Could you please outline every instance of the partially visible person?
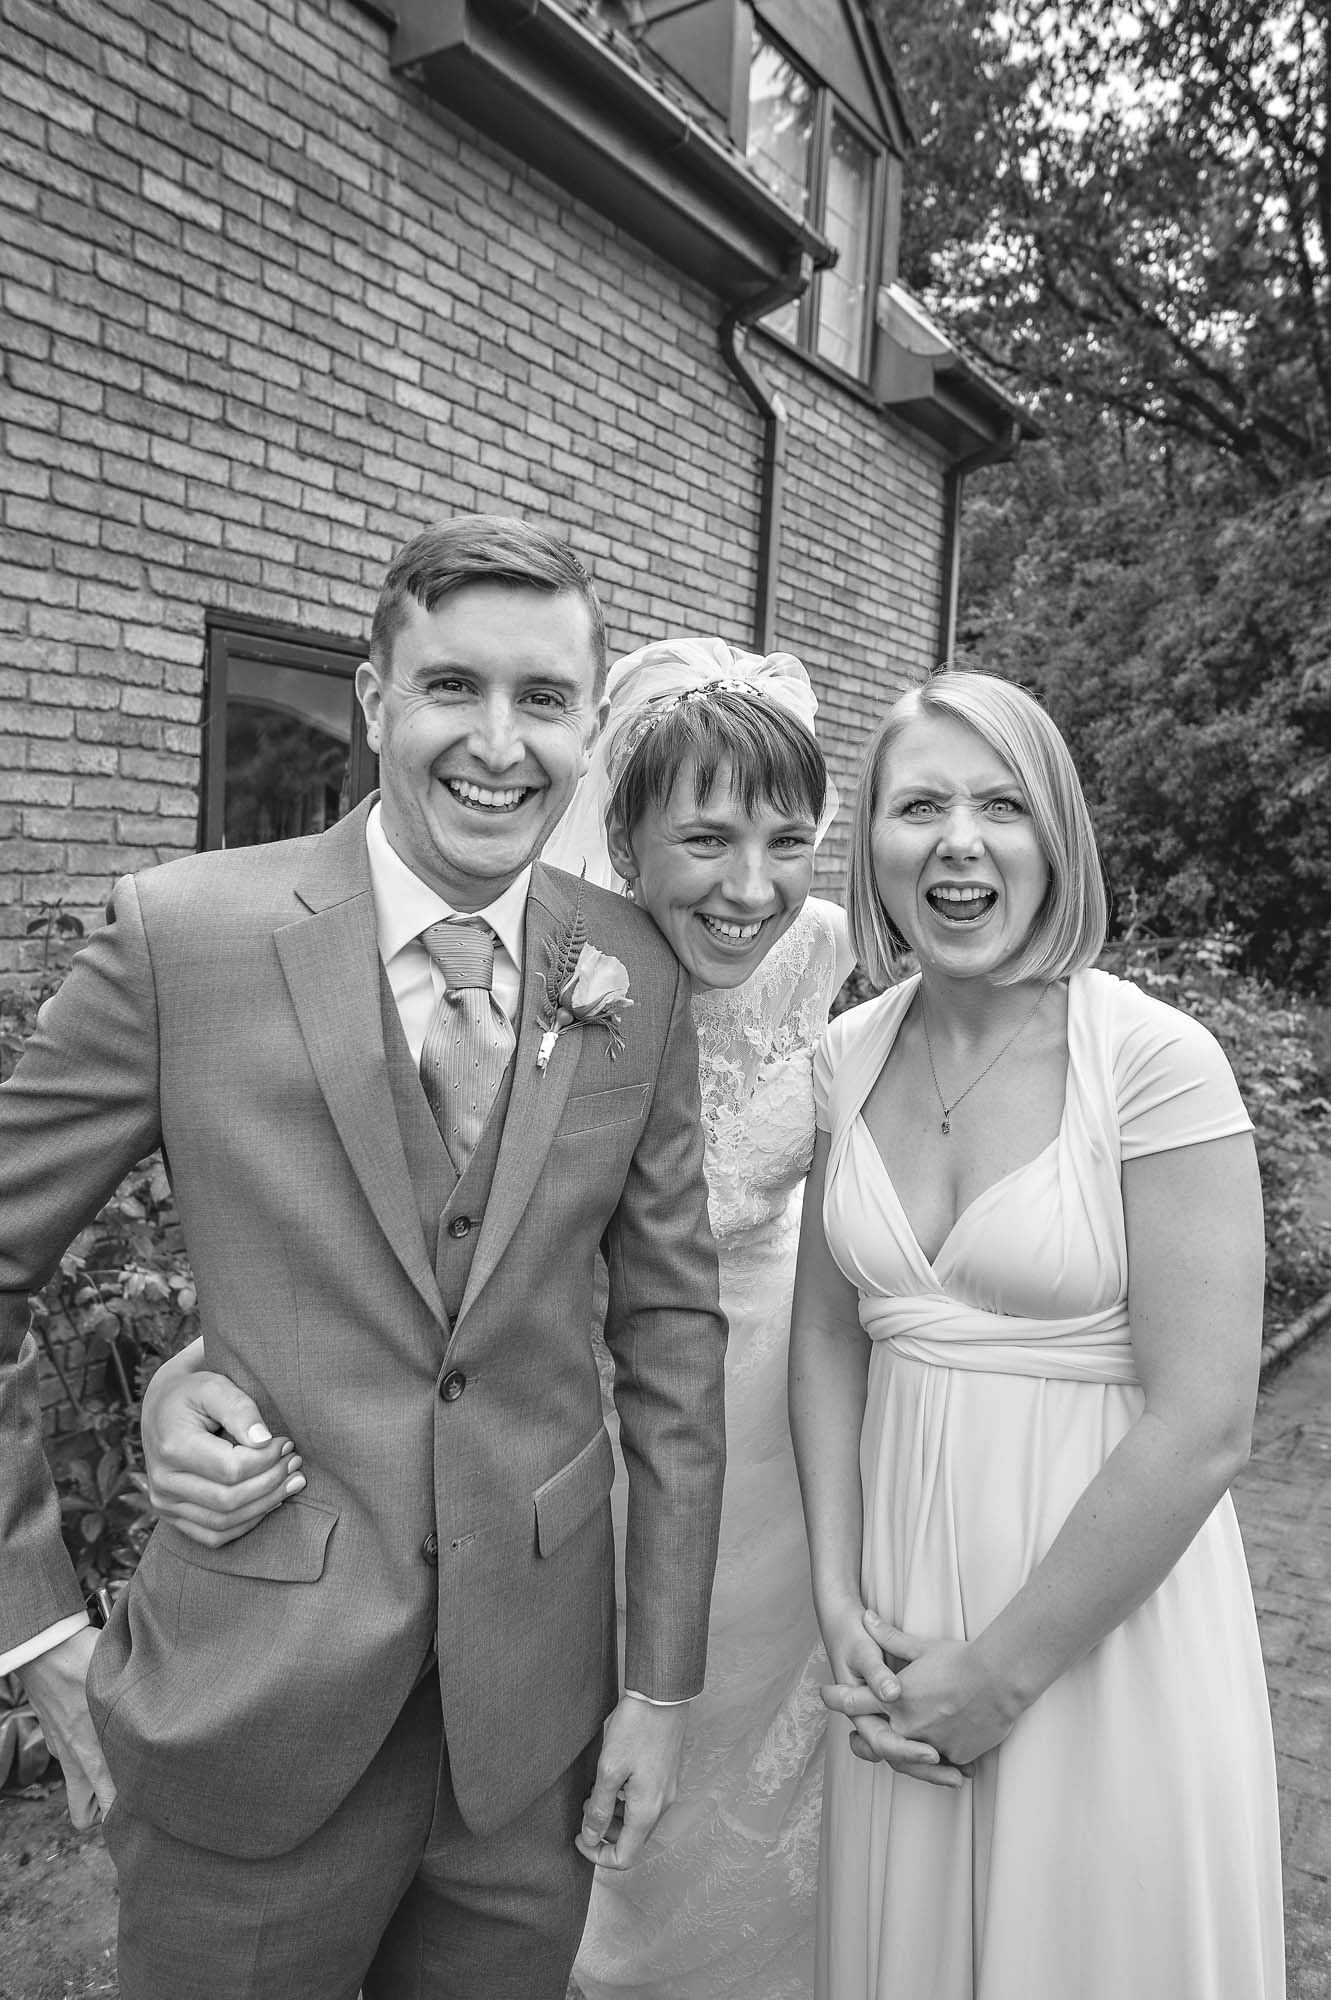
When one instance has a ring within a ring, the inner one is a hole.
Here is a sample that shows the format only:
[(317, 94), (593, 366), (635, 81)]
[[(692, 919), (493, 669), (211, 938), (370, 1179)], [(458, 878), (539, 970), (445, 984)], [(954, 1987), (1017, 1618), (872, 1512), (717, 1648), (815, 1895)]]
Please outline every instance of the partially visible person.
[[(722, 1303), (730, 1323), (726, 1368), (727, 1469), (705, 1691), (693, 1702), (678, 1793), (634, 1869), (600, 1867), (575, 1975), (588, 2000), (807, 2000), (811, 1992), (826, 1661), (818, 1638), (785, 1404), (786, 1352), (801, 1185), (813, 1148), (812, 1052), (848, 963), (842, 912), (809, 896), (816, 837), (831, 813), (826, 769), (811, 732), (816, 704), (805, 671), (792, 656), (734, 654), (721, 640), (670, 639), (643, 648), (611, 669), (607, 723), (574, 802), (546, 848), (547, 858), (604, 885), (621, 884), (653, 919), (690, 976), (700, 1051), (700, 1083), (711, 1223), (720, 1254)], [(158, 1506), (186, 1532), (231, 1535), (279, 1500), (288, 1479), (275, 1444), (258, 1457), (190, 1433), (189, 1398), (223, 1412), (241, 1438), (254, 1412), (221, 1382), (190, 1372), (189, 1353), (160, 1374), (146, 1401), (145, 1436)], [(229, 1483), (208, 1488), (206, 1473), (222, 1464)], [(590, 1857), (614, 1864), (597, 1843), (583, 1843)], [(615, 1513), (624, 1529), (622, 1471)]]
[[(357, 687), (383, 790), (324, 835), (176, 861), (118, 885), (108, 926), (75, 959), (0, 1099), (0, 1662), (18, 1666), (71, 1780), (82, 1762), (102, 1804), (120, 1887), (119, 1984), (125, 2000), (563, 2000), (593, 1875), (577, 1836), (627, 1863), (671, 1796), (689, 1699), (701, 1685), (724, 1456), (723, 1323), (706, 1208), (689, 981), (645, 915), (538, 860), (588, 761), (603, 717), (604, 629), (595, 589), (571, 550), (522, 521), (472, 515), (423, 531), (389, 565)], [(160, 1527), (93, 1654), (42, 1453), (28, 1299), (128, 1166), (162, 1144), (199, 1288), (206, 1354), (252, 1398), (257, 1420), (304, 1443), (306, 1489), (240, 1543), (207, 1549)], [(587, 1332), (602, 1245), (610, 1268), (606, 1326), (630, 1477), (625, 1682), (616, 1676), (610, 1449)]]
[(820, 1134), (806, 1202), (791, 1347), (791, 1407), (821, 1625), (833, 1666), (828, 1763), (816, 1993), (825, 2000), (1277, 2000), (1285, 1990), (1273, 1743), (1251, 1592), (1228, 1486), (1247, 1454), (1261, 1348), (1262, 1202), (1250, 1124), (1222, 1051), (1195, 1021), (1092, 966), (1104, 940), (1105, 904), (1091, 827), (1067, 746), (1040, 707), (1017, 687), (979, 673), (943, 672), (898, 702), (872, 741), (856, 808), (848, 912), (860, 959), (888, 992), (832, 1024), (815, 1066)]

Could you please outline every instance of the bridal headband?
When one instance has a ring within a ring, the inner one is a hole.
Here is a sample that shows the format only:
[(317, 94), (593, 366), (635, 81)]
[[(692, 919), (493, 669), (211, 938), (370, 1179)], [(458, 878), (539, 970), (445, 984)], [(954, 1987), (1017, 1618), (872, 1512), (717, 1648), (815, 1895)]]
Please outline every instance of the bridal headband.
[[(763, 655), (735, 650), (718, 637), (679, 637), (652, 642), (614, 663), (607, 678), (608, 719), (573, 799), (544, 850), (542, 859), (578, 874), (586, 862), (587, 879), (617, 891), (624, 887), (609, 861), (603, 818), (621, 771), (645, 735), (682, 702), (712, 699), (724, 693), (772, 703), (813, 733), (818, 703), (806, 670), (795, 656), (784, 651)], [(838, 805), (829, 779), (828, 801), (817, 837), (822, 836)]]
[(663, 697), (651, 705), (647, 717), (647, 724), (652, 727), (661, 719), (683, 704), (709, 700), (724, 694), (759, 700), (766, 698), (761, 687), (755, 683), (733, 677), (710, 681), (697, 688)]

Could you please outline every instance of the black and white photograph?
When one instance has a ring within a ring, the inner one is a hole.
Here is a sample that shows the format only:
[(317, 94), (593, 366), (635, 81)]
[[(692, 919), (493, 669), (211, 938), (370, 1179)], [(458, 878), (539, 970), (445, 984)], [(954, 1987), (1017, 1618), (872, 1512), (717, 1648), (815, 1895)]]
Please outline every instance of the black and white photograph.
[(1331, 1961), (1331, 11), (1310, 0), (0, 0), (0, 2000), (1325, 2000)]

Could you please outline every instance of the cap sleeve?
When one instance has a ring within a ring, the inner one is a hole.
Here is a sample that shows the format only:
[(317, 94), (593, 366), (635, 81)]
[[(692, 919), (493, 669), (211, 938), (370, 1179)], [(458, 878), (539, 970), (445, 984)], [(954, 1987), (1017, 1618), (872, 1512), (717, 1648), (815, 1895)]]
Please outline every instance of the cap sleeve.
[(1197, 1020), (1121, 981), (1120, 1018), (1114, 1065), (1121, 1158), (1125, 1160), (1253, 1130), (1230, 1065), (1216, 1038)]

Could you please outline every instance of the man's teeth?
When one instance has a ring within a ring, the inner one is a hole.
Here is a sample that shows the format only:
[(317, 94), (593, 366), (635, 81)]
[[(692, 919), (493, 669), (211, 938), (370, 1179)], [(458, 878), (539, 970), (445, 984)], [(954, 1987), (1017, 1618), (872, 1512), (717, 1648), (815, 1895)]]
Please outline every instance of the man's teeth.
[(490, 810), (503, 811), (512, 810), (521, 804), (526, 795), (526, 788), (497, 789), (484, 787), (470, 781), (448, 780), (448, 789), (463, 802)]
[(740, 924), (701, 913), (703, 922), (715, 935), (734, 942), (751, 942), (760, 933), (765, 919), (748, 924)]

